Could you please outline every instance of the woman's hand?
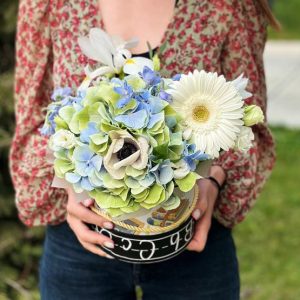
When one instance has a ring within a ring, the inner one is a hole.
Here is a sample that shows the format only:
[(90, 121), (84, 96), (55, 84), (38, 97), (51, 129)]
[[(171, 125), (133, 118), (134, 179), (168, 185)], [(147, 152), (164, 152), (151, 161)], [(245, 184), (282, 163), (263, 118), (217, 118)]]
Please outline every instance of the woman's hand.
[[(209, 230), (210, 230), (212, 217), (213, 212), (215, 203), (218, 195), (218, 189), (214, 183), (210, 180), (204, 178), (197, 181), (199, 192), (198, 201), (192, 215), (196, 221), (195, 229), (195, 233), (193, 238), (189, 244), (187, 248), (188, 250), (200, 252), (204, 250), (206, 243)], [(210, 171), (210, 175), (214, 177), (218, 181), (221, 186), (225, 180), (226, 175), (224, 171), (221, 167), (217, 166), (212, 166)]]
[(97, 245), (103, 245), (108, 248), (113, 248), (114, 244), (112, 240), (106, 236), (93, 231), (89, 229), (85, 223), (93, 224), (109, 229), (113, 229), (113, 224), (104, 218), (98, 215), (91, 211), (88, 207), (93, 204), (93, 199), (86, 199), (83, 203), (79, 203), (75, 200), (74, 193), (75, 192), (70, 189), (67, 190), (69, 196), (68, 200), (67, 209), (67, 221), (70, 227), (73, 231), (81, 244), (85, 249), (95, 254), (109, 258), (113, 258), (100, 249)]

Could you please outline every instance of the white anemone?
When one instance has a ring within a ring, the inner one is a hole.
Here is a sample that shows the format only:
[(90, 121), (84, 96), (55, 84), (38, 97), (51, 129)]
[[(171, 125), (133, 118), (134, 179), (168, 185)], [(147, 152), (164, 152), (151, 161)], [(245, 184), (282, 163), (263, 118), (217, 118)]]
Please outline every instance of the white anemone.
[(127, 166), (131, 166), (137, 170), (141, 170), (145, 168), (148, 162), (148, 154), (149, 144), (146, 138), (141, 136), (136, 139), (131, 134), (126, 131), (119, 130), (119, 131), (110, 131), (110, 137), (112, 141), (107, 153), (104, 157), (104, 165), (108, 173), (115, 179), (123, 179), (125, 175), (125, 170)]
[(197, 149), (204, 152), (212, 157), (218, 157), (221, 149), (226, 151), (234, 147), (235, 142), (243, 124), (243, 108), (244, 103), (243, 99), (246, 95), (241, 95), (240, 91), (245, 89), (234, 82), (226, 82), (224, 76), (218, 76), (217, 73), (210, 73), (196, 70), (188, 75), (182, 75), (179, 81), (174, 81), (171, 87), (168, 91), (173, 97), (172, 107), (183, 117), (187, 125), (192, 131), (192, 139), (195, 144)]

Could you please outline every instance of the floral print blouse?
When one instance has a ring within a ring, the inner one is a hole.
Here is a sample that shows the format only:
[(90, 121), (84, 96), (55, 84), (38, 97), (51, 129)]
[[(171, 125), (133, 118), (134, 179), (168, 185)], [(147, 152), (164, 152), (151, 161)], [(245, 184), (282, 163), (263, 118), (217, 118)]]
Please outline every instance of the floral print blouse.
[[(38, 130), (43, 123), (45, 116), (44, 110), (50, 101), (50, 95), (53, 88), (60, 86), (69, 86), (75, 89), (84, 77), (84, 67), (88, 61), (79, 48), (77, 41), (79, 36), (86, 35), (91, 27), (104, 27), (98, 8), (98, 0), (20, 0), (17, 34), (15, 84), (16, 114), (16, 128), (10, 154), (10, 164), (12, 177), (16, 192), (16, 203), (20, 218), (27, 226), (55, 224), (65, 221), (66, 213), (67, 193), (63, 190), (50, 187), (54, 174), (53, 168), (47, 159), (47, 138), (40, 135)], [(250, 79), (248, 89), (254, 95), (246, 101), (259, 105), (266, 112), (266, 92), (263, 62), (263, 52), (266, 39), (266, 30), (267, 22), (256, 0), (179, 0), (171, 20), (164, 34), (159, 51), (163, 76), (171, 76), (178, 73), (192, 71), (196, 68), (208, 71), (215, 71), (229, 79), (233, 79), (242, 73)], [(246, 153), (230, 151), (223, 154), (214, 163), (222, 166), (227, 175), (226, 183), (216, 203), (214, 217), (225, 226), (230, 227), (243, 220), (257, 198), (271, 171), (275, 160), (273, 140), (266, 123), (255, 126), (255, 141), (252, 149)]]

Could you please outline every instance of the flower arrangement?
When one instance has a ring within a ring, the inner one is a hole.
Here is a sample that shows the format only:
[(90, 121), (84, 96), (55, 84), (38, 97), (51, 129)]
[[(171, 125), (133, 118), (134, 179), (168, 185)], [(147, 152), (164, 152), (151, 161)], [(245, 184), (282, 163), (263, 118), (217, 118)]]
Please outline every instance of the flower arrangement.
[(94, 199), (100, 208), (105, 210), (112, 218), (144, 209), (148, 210), (161, 205), (165, 210), (172, 210), (180, 205), (180, 198), (174, 192), (175, 187), (184, 192), (190, 191), (200, 177), (196, 171), (199, 162), (218, 157), (220, 152), (233, 148), (246, 151), (251, 147), (251, 141), (254, 137), (250, 126), (263, 121), (263, 114), (258, 106), (245, 106), (244, 100), (252, 95), (246, 91), (247, 80), (241, 76), (233, 81), (228, 81), (221, 75), (196, 70), (192, 73), (176, 75), (172, 78), (162, 78), (159, 73), (159, 60), (157, 56), (151, 59), (140, 57), (132, 58), (129, 49), (137, 44), (134, 40), (127, 42), (112, 38), (100, 29), (93, 28), (88, 37), (79, 38), (79, 43), (83, 52), (89, 57), (105, 65), (91, 71), (89, 67), (85, 69), (87, 77), (74, 93), (69, 87), (57, 88), (52, 95), (52, 103), (48, 106), (45, 123), (40, 133), (50, 136), (49, 144), (55, 158), (54, 163), (55, 174), (72, 185), (77, 194), (85, 191)]
[[(154, 262), (171, 258), (182, 251), (192, 238), (193, 220), (188, 218), (197, 200), (196, 180), (200, 178), (206, 162), (218, 157), (221, 151), (232, 149), (240, 151), (248, 151), (254, 138), (251, 126), (263, 121), (264, 117), (260, 108), (254, 105), (246, 106), (244, 100), (252, 95), (246, 90), (248, 80), (241, 75), (233, 81), (227, 81), (224, 76), (202, 70), (176, 75), (172, 78), (162, 78), (159, 73), (160, 63), (157, 54), (149, 59), (142, 57), (133, 57), (129, 49), (137, 44), (136, 40), (124, 41), (119, 38), (112, 37), (100, 29), (92, 28), (88, 37), (80, 37), (79, 42), (82, 52), (89, 58), (102, 65), (92, 70), (88, 64), (85, 69), (86, 77), (76, 91), (68, 87), (57, 87), (51, 97), (52, 101), (48, 107), (44, 125), (40, 130), (43, 135), (49, 136), (49, 145), (54, 157), (55, 179), (59, 178), (64, 184), (56, 187), (72, 186), (77, 195), (88, 195), (95, 200), (94, 211), (110, 219), (117, 225), (115, 229), (109, 231), (94, 226), (93, 229), (101, 233), (105, 231), (119, 246), (113, 250), (100, 246), (105, 252), (127, 262)], [(131, 240), (128, 236), (128, 231), (135, 236)], [(149, 240), (148, 233), (153, 234), (153, 240)], [(137, 237), (138, 233), (147, 234)]]

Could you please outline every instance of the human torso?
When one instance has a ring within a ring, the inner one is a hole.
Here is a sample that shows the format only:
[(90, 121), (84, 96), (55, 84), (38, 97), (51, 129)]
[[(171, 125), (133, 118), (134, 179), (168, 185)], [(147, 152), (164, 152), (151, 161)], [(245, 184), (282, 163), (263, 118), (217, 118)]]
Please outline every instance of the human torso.
[[(166, 28), (161, 23), (161, 28), (163, 28), (163, 35), (160, 42), (159, 54), (161, 61), (163, 76), (170, 76), (180, 72), (187, 72), (196, 68), (200, 69), (204, 68), (211, 71), (221, 71), (220, 61), (219, 61), (222, 49), (222, 44), (226, 36), (226, 20), (223, 23), (218, 21), (221, 15), (226, 19), (230, 19), (228, 10), (217, 10), (214, 4), (209, 1), (187, 0), (179, 0), (177, 7), (173, 8), (171, 19)], [(83, 1), (85, 0), (58, 0), (60, 4), (52, 8), (53, 19), (56, 21), (52, 23), (53, 54), (54, 58), (53, 77), (55, 86), (61, 86), (68, 85), (74, 88), (79, 85), (84, 76), (84, 67), (88, 61), (86, 57), (82, 54), (77, 41), (79, 36), (87, 35), (91, 27), (99, 27), (104, 28), (104, 20), (99, 11), (99, 0)], [(148, 51), (144, 47), (141, 52)], [(94, 64), (91, 60), (89, 64)], [(172, 9), (169, 8), (171, 14)], [(158, 46), (153, 44), (153, 47)]]
[(113, 0), (108, 1), (106, 0), (99, 0), (99, 15), (102, 20), (105, 31), (112, 35), (119, 36), (126, 40), (136, 36), (139, 40), (139, 44), (131, 50), (134, 53), (142, 53), (148, 50), (147, 43), (148, 41), (153, 49), (159, 45), (170, 22), (175, 11), (175, 0), (151, 0), (153, 1), (145, 0), (129, 0), (125, 1)]
[[(230, 33), (229, 29), (232, 18), (233, 7), (231, 1), (185, 0), (179, 0), (177, 6), (173, 8), (169, 7), (169, 14), (172, 14), (171, 19), (168, 17), (160, 27), (163, 32), (158, 51), (162, 66), (161, 71), (162, 75), (167, 77), (180, 73), (186, 73), (195, 69), (204, 69), (208, 71), (215, 71), (222, 74), (222, 55), (224, 55), (223, 46)], [(105, 28), (104, 20), (99, 10), (99, 0), (57, 0), (50, 10), (51, 18), (50, 28), (52, 37), (53, 49), (53, 78), (54, 86), (68, 86), (75, 88), (80, 84), (84, 77), (84, 68), (88, 62), (93, 67), (94, 62), (87, 59), (81, 51), (78, 45), (78, 36), (87, 35), (91, 27), (98, 27)], [(234, 62), (232, 71), (235, 72), (234, 67), (239, 66)], [(174, 1), (170, 0), (169, 5), (174, 5)], [(166, 29), (167, 19), (170, 19)], [(143, 30), (139, 34), (141, 38)], [(145, 52), (145, 49), (141, 49), (141, 52)], [(239, 52), (235, 48), (231, 50)], [(158, 46), (153, 44), (153, 47)]]
[[(46, 138), (41, 143), (39, 134), (34, 134), (44, 121), (45, 116), (42, 110), (49, 102), (53, 87), (68, 86), (75, 90), (85, 77), (84, 68), (88, 62), (93, 67), (96, 63), (88, 60), (81, 51), (77, 41), (80, 36), (86, 36), (92, 27), (105, 27), (99, 12), (98, 0), (54, 0), (50, 1), (38, 0), (21, 1), (17, 54), (16, 90), (19, 102), (19, 109), (17, 113), (17, 137), (14, 141), (13, 161), (14, 179), (18, 184), (18, 207), (22, 209), (26, 224), (44, 224), (64, 219), (67, 197), (56, 190), (49, 192), (48, 188), (53, 176), (45, 157)], [(259, 13), (258, 0), (179, 0), (178, 5), (164, 33), (158, 52), (161, 62), (161, 74), (166, 77), (199, 69), (221, 73), (228, 79), (235, 78), (244, 72), (249, 79), (250, 92), (254, 94), (254, 103), (265, 109), (265, 88), (262, 55), (266, 33), (265, 15)], [(242, 166), (244, 159), (238, 160), (242, 157), (229, 154), (222, 164), (229, 168), (233, 166), (235, 171), (228, 173), (233, 183), (226, 194), (229, 200), (223, 201), (217, 212), (226, 223), (232, 225), (244, 218), (245, 214), (253, 203), (252, 195), (260, 191), (261, 184), (254, 188), (252, 178), (256, 177), (256, 181), (264, 182), (266, 168), (271, 169), (273, 162), (271, 135), (262, 130), (260, 134), (262, 139), (261, 148), (251, 154), (253, 162), (259, 158), (263, 160), (258, 167), (256, 162)], [(246, 178), (241, 183), (237, 179)], [(18, 146), (25, 143), (25, 148)], [(268, 146), (271, 150), (267, 151)]]

